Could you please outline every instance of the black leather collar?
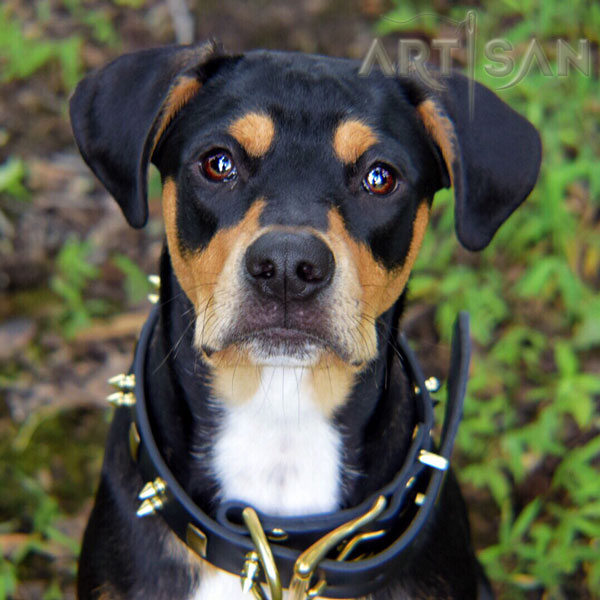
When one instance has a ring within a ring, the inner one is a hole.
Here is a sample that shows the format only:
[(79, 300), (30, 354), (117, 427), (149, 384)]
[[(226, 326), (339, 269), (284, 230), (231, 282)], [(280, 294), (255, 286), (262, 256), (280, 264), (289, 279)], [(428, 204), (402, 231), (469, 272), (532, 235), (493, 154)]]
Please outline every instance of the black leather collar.
[[(431, 433), (434, 423), (433, 404), (421, 370), (404, 336), (399, 337), (398, 344), (404, 369), (415, 388), (417, 422), (412, 441), (403, 466), (388, 484), (358, 506), (330, 513), (296, 517), (280, 517), (257, 513), (267, 538), (283, 587), (288, 588), (293, 577), (295, 564), (302, 553), (333, 530), (367, 513), (378, 499), (385, 505), (376, 518), (363, 527), (360, 532), (384, 532), (360, 542), (347, 561), (328, 557), (318, 562), (311, 582), (322, 582), (319, 597), (344, 598), (363, 596), (382, 588), (397, 572), (399, 566), (407, 561), (420, 532), (434, 509), (444, 477), (461, 417), (468, 375), (470, 349), (468, 313), (459, 313), (453, 333), (451, 362), (447, 390), (448, 394), (439, 450), (435, 450)], [(146, 502), (137, 515), (158, 512), (177, 536), (211, 564), (239, 576), (250, 553), (256, 549), (241, 514), (248, 504), (235, 501), (223, 502), (213, 518), (200, 509), (176, 480), (157, 448), (148, 418), (144, 388), (146, 356), (150, 340), (158, 318), (158, 308), (154, 307), (142, 331), (134, 357), (135, 393), (130, 440), (133, 455), (143, 479), (149, 483), (139, 497)]]

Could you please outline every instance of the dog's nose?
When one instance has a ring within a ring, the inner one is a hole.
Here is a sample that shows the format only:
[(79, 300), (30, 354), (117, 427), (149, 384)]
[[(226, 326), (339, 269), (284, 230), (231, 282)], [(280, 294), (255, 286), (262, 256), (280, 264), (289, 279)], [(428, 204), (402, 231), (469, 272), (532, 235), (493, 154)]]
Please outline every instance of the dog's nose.
[(246, 252), (245, 263), (247, 276), (253, 286), (264, 295), (284, 300), (302, 300), (310, 297), (330, 284), (335, 268), (335, 261), (332, 253), (324, 241), (312, 234), (305, 232), (297, 233), (272, 231), (262, 235), (250, 245)]

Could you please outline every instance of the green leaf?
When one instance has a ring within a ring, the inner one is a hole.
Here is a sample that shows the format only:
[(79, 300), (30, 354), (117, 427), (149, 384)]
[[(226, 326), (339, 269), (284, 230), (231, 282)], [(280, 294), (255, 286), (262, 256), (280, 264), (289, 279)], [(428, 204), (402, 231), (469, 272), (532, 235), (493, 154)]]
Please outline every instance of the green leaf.
[(0, 193), (5, 192), (17, 198), (24, 198), (28, 196), (28, 192), (23, 184), (26, 174), (26, 170), (24, 161), (18, 158), (12, 157), (0, 166)]
[(149, 284), (147, 275), (132, 261), (126, 256), (121, 253), (113, 257), (112, 262), (125, 274), (125, 288), (128, 299), (133, 305), (145, 298), (148, 293), (152, 291), (152, 286)]
[(565, 341), (560, 341), (555, 344), (554, 355), (558, 370), (561, 376), (569, 376), (574, 375), (578, 372), (579, 366), (576, 354), (572, 349), (569, 343)]

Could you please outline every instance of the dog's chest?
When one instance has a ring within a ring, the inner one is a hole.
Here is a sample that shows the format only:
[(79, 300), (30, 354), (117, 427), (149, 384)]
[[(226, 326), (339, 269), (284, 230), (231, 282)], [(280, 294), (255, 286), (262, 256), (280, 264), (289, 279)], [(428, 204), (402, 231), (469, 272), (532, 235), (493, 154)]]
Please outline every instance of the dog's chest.
[(333, 510), (338, 506), (339, 494), (341, 440), (339, 433), (320, 410), (311, 386), (310, 369), (286, 367), (264, 367), (257, 392), (247, 401), (226, 408), (220, 431), (213, 446), (212, 467), (221, 488), (221, 498), (241, 500), (266, 513), (281, 515), (299, 515)]
[[(211, 459), (213, 471), (220, 485), (222, 500), (234, 499), (243, 501), (266, 513), (282, 515), (301, 515), (335, 510), (339, 506), (341, 471), (341, 435), (320, 410), (312, 390), (310, 369), (286, 367), (264, 367), (257, 393), (247, 401), (234, 406), (227, 406), (219, 433), (213, 447)], [(201, 600), (218, 598), (243, 599), (239, 578), (220, 571), (205, 570), (199, 586), (191, 600)]]

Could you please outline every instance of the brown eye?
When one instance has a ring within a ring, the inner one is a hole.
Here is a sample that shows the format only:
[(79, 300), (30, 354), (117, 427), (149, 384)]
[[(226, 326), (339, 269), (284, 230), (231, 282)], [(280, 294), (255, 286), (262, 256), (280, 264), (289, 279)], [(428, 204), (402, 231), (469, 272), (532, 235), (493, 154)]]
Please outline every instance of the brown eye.
[(383, 164), (375, 164), (369, 171), (362, 182), (363, 186), (368, 193), (379, 195), (384, 195), (393, 191), (396, 186), (396, 177), (392, 169)]
[(220, 182), (229, 181), (236, 178), (237, 172), (234, 162), (230, 154), (225, 151), (219, 151), (209, 154), (201, 161), (203, 174), (211, 181)]

